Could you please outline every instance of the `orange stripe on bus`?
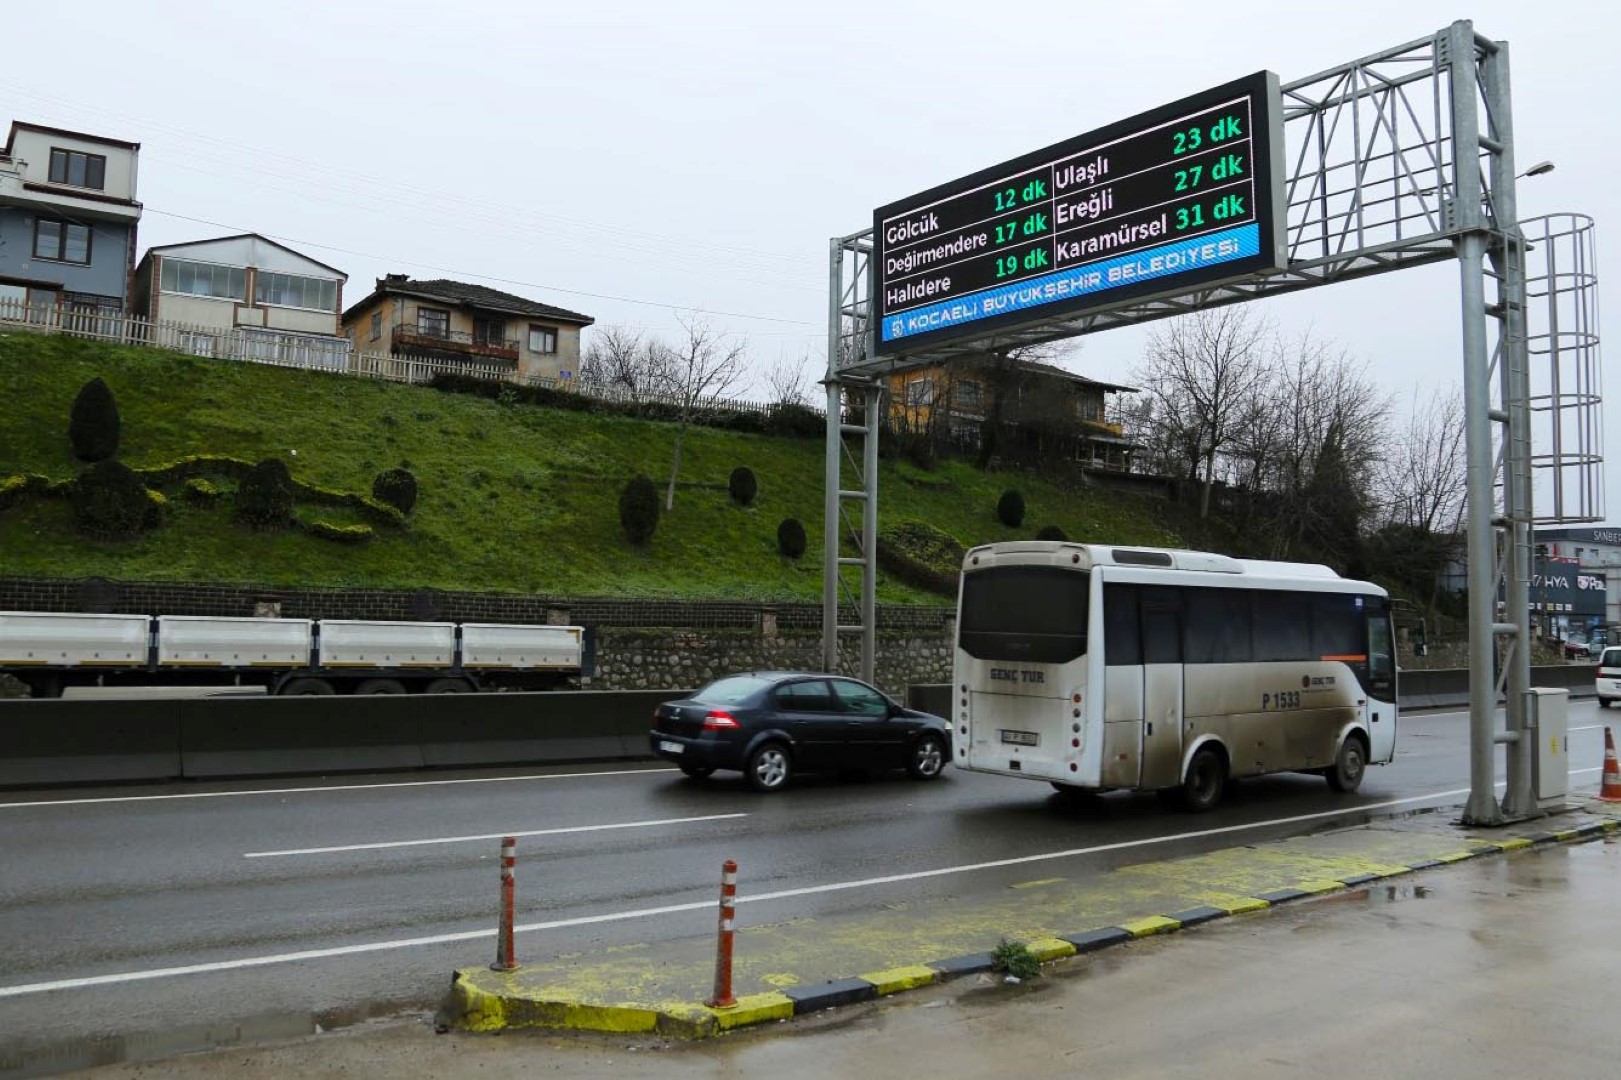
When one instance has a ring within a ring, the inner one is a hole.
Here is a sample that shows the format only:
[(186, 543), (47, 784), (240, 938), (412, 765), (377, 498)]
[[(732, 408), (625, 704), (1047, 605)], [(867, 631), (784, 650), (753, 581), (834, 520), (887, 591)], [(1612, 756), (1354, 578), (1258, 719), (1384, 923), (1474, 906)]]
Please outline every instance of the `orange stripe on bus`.
[(1324, 655), (1320, 657), (1320, 661), (1329, 662), (1343, 662), (1350, 663), (1365, 662), (1367, 658), (1366, 654), (1338, 654), (1334, 655)]

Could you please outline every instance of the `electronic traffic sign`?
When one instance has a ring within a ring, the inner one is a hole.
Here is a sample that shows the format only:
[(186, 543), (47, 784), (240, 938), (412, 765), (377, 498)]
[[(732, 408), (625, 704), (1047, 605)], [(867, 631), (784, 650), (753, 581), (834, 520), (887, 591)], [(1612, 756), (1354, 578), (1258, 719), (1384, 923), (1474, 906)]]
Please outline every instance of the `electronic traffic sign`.
[(921, 351), (938, 343), (1246, 275), (1284, 266), (1281, 183), (1282, 118), (1277, 76), (1262, 72), (950, 182), (875, 210), (872, 297), (877, 355)]

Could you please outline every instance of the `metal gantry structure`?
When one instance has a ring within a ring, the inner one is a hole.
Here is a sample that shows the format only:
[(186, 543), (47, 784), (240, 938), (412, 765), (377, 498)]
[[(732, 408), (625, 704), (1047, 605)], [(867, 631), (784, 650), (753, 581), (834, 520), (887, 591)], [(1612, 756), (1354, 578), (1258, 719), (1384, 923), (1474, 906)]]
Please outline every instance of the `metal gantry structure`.
[[(1467, 533), (1471, 690), (1471, 793), (1463, 817), (1471, 824), (1493, 824), (1532, 813), (1529, 590), (1533, 522), (1596, 520), (1600, 445), (1597, 429), (1598, 342), (1591, 221), (1568, 214), (1538, 233), (1541, 271), (1533, 275), (1554, 325), (1538, 331), (1543, 388), (1534, 405), (1570, 437), (1533, 456), (1531, 354), (1527, 321), (1527, 242), (1518, 223), (1508, 44), (1480, 36), (1466, 20), (1431, 35), (1283, 85), (1287, 263), (1281, 271), (1039, 319), (1015, 328), (919, 351), (874, 354), (870, 315), (872, 233), (865, 230), (831, 241), (824, 556), (824, 665), (840, 670), (841, 639), (860, 634), (859, 673), (870, 680), (875, 670), (878, 450), (886, 377), (897, 372), (1453, 259), (1460, 273), (1468, 499)], [(1574, 475), (1576, 498), (1538, 519), (1532, 509), (1534, 467), (1559, 484)], [(1495, 797), (1494, 746), (1507, 746), (1508, 788), (1501, 805)], [(1506, 726), (1496, 731), (1495, 702), (1506, 697)], [(1581, 293), (1563, 324), (1558, 314), (1573, 292)]]

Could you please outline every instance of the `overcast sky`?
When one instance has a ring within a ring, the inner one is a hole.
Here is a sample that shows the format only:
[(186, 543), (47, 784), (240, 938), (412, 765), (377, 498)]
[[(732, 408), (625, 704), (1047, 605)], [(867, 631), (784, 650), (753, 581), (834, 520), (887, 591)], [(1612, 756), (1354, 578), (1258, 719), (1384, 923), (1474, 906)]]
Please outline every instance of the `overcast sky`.
[[(1511, 42), (1518, 163), (1554, 160), (1556, 172), (1520, 182), (1521, 217), (1576, 210), (1599, 220), (1601, 258), (1619, 220), (1613, 78), (1617, 15), (1600, 2), (1479, 0), (1467, 10), (1426, 0), (1361, 0), (1351, 4), (1020, 1), (988, 4), (822, 0), (808, 4), (486, 0), (188, 5), (83, 0), (67, 5), (25, 4), (7, 15), (12, 45), (0, 74), (0, 119), (17, 118), (141, 142), (142, 247), (250, 230), (278, 238), (350, 273), (347, 300), (359, 300), (385, 271), (476, 281), (586, 313), (598, 321), (669, 333), (680, 310), (703, 310), (718, 328), (747, 337), (759, 365), (803, 354), (824, 362), (828, 237), (869, 226), (873, 207), (1264, 67), (1289, 81), (1472, 18), (1479, 33)], [(1304, 292), (1263, 306), (1286, 334), (1310, 331), (1347, 349), (1403, 404), (1460, 382), (1457, 271), (1452, 263)], [(1142, 347), (1141, 329), (1090, 336), (1070, 366), (1097, 379), (1124, 382)], [(1621, 416), (1606, 408), (1609, 517), (1621, 520)]]

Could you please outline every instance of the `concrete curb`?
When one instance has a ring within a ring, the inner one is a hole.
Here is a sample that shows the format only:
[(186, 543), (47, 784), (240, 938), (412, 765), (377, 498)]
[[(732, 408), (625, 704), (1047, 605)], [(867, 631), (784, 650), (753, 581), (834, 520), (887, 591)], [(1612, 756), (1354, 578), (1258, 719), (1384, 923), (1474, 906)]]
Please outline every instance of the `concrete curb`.
[[(706, 1038), (739, 1028), (801, 1016), (994, 970), (991, 953), (981, 952), (742, 997), (735, 1006), (721, 1010), (690, 1002), (604, 1004), (573, 999), (568, 993), (548, 990), (543, 998), (523, 989), (515, 977), (478, 969), (458, 970), (443, 1014), (453, 1026), (470, 1031), (494, 1031), (521, 1027), (651, 1034), (683, 1039)], [(1470, 838), (1476, 846), (1336, 879), (1303, 879), (1286, 888), (1163, 914), (1151, 914), (1110, 925), (1022, 943), (1041, 963), (1049, 963), (1153, 936), (1175, 932), (1225, 918), (1490, 855), (1592, 839), (1621, 829), (1621, 819), (1590, 820), (1557, 831), (1537, 831), (1498, 839)]]

